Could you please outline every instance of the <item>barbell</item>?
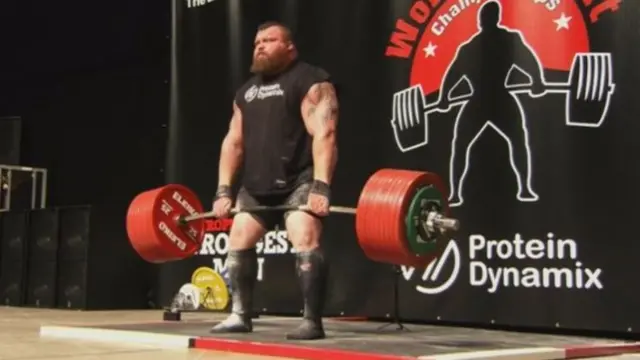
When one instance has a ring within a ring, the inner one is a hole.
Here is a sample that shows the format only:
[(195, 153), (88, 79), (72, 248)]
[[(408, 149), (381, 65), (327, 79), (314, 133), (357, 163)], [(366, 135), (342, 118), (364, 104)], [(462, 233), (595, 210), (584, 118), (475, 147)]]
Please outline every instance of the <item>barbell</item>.
[[(550, 93), (566, 94), (565, 109), (565, 124), (569, 126), (588, 127), (599, 127), (603, 122), (608, 110), (614, 89), (611, 57), (609, 53), (579, 53), (574, 56), (567, 82), (545, 82), (541, 94), (531, 96), (540, 97)], [(402, 151), (408, 151), (427, 144), (429, 140), (428, 116), (435, 112), (445, 112), (450, 108), (468, 101), (473, 97), (473, 92), (446, 101), (434, 103), (427, 105), (422, 87), (418, 84), (398, 92), (394, 94), (393, 105), (393, 116), (391, 123), (397, 143)], [(510, 94), (531, 93), (533, 89), (530, 84), (504, 86)], [(580, 119), (572, 118), (572, 111), (580, 110)], [(443, 99), (448, 94), (442, 94)]]
[[(446, 188), (439, 176), (431, 172), (397, 169), (379, 169), (367, 180), (359, 196), (357, 207), (330, 206), (330, 213), (351, 214), (355, 216), (355, 233), (360, 247), (368, 258), (377, 262), (418, 267), (425, 267), (443, 251), (448, 239), (443, 238), (450, 232), (458, 230), (460, 225), (458, 220), (448, 216), (449, 210)], [(136, 252), (146, 261), (153, 263), (162, 263), (186, 259), (198, 253), (205, 236), (205, 219), (215, 218), (214, 212), (204, 212), (202, 205), (195, 193), (185, 186), (178, 184), (170, 184), (138, 194), (133, 200), (127, 210), (126, 225), (129, 241)], [(232, 215), (241, 212), (303, 210), (307, 207), (275, 206), (259, 206), (232, 210)]]

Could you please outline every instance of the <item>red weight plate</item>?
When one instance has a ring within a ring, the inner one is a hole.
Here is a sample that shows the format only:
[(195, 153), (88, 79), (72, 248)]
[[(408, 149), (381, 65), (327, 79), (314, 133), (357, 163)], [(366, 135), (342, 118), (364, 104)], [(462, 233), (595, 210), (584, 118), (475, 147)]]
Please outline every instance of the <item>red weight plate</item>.
[[(153, 205), (153, 198), (156, 196), (157, 190), (153, 190), (144, 192), (136, 196), (130, 205), (127, 216), (126, 226), (129, 240), (135, 251), (146, 261), (154, 263), (161, 262), (168, 257), (162, 247), (154, 246), (153, 242), (146, 241), (155, 236), (154, 227), (151, 221), (144, 221), (143, 217), (145, 212), (151, 213), (147, 208), (146, 204)], [(147, 216), (151, 219), (151, 214)]]
[(429, 264), (435, 256), (422, 257), (412, 253), (408, 245), (405, 228), (405, 220), (410, 202), (418, 189), (425, 186), (434, 185), (444, 194), (444, 186), (438, 176), (432, 173), (395, 169), (381, 169), (372, 175), (366, 183), (359, 198), (356, 216), (356, 232), (359, 244), (367, 257), (374, 261), (399, 265), (423, 267)]
[(200, 249), (204, 236), (204, 219), (192, 221), (184, 226), (179, 226), (175, 220), (179, 217), (203, 212), (203, 208), (196, 195), (190, 190), (182, 185), (170, 184), (163, 187), (142, 193), (132, 201), (127, 214), (127, 228), (129, 239), (133, 247), (144, 260), (153, 263), (159, 263), (184, 259), (193, 255)]
[[(131, 241), (134, 248), (141, 256), (145, 260), (152, 263), (161, 263), (173, 260), (176, 257), (170, 252), (171, 248), (159, 245), (161, 244), (162, 238), (156, 241), (158, 234), (157, 235), (158, 223), (154, 219), (154, 208), (156, 205), (156, 199), (163, 188), (159, 188), (145, 192), (143, 196), (137, 202), (137, 211), (142, 219), (142, 214), (150, 214), (145, 221), (139, 221), (133, 225), (137, 227), (139, 234), (139, 238), (144, 240), (137, 242)], [(135, 208), (131, 205), (130, 209)], [(133, 239), (130, 234), (130, 240)]]

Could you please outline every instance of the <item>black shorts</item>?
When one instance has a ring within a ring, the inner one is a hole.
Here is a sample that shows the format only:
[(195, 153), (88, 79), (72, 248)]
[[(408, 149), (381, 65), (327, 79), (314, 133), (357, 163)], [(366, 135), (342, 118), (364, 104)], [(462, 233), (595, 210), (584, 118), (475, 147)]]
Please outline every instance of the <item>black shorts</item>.
[[(240, 210), (237, 212), (245, 212), (241, 209), (257, 206), (277, 206), (288, 205), (294, 207), (306, 205), (308, 197), (312, 184), (310, 181), (297, 186), (293, 191), (287, 193), (274, 195), (259, 196), (251, 195), (243, 186), (238, 192), (236, 200), (236, 207)], [(274, 229), (276, 225), (282, 226), (291, 211), (275, 211), (271, 210), (267, 211), (247, 212), (255, 219), (260, 222), (267, 231)]]

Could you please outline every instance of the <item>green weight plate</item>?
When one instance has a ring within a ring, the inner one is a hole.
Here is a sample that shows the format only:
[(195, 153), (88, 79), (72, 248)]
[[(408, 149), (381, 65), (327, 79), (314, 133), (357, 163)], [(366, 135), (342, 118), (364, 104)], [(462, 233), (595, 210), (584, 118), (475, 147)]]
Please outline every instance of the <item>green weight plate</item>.
[(409, 247), (414, 254), (425, 255), (437, 251), (437, 238), (427, 239), (423, 239), (418, 232), (419, 220), (424, 203), (435, 203), (441, 206), (445, 201), (440, 191), (434, 186), (427, 186), (418, 189), (415, 194), (408, 208), (405, 220), (407, 239)]

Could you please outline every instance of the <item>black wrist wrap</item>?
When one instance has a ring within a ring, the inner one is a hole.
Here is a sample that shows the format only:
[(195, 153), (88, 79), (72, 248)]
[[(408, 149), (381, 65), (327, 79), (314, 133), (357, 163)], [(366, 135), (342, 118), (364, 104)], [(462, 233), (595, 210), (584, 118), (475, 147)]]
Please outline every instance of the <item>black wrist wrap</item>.
[(328, 198), (330, 198), (331, 192), (330, 185), (320, 180), (314, 180), (311, 187), (310, 192), (316, 194), (324, 196)]
[(222, 197), (227, 197), (231, 198), (232, 196), (232, 191), (230, 186), (226, 185), (221, 185), (217, 188), (215, 196), (216, 199)]

